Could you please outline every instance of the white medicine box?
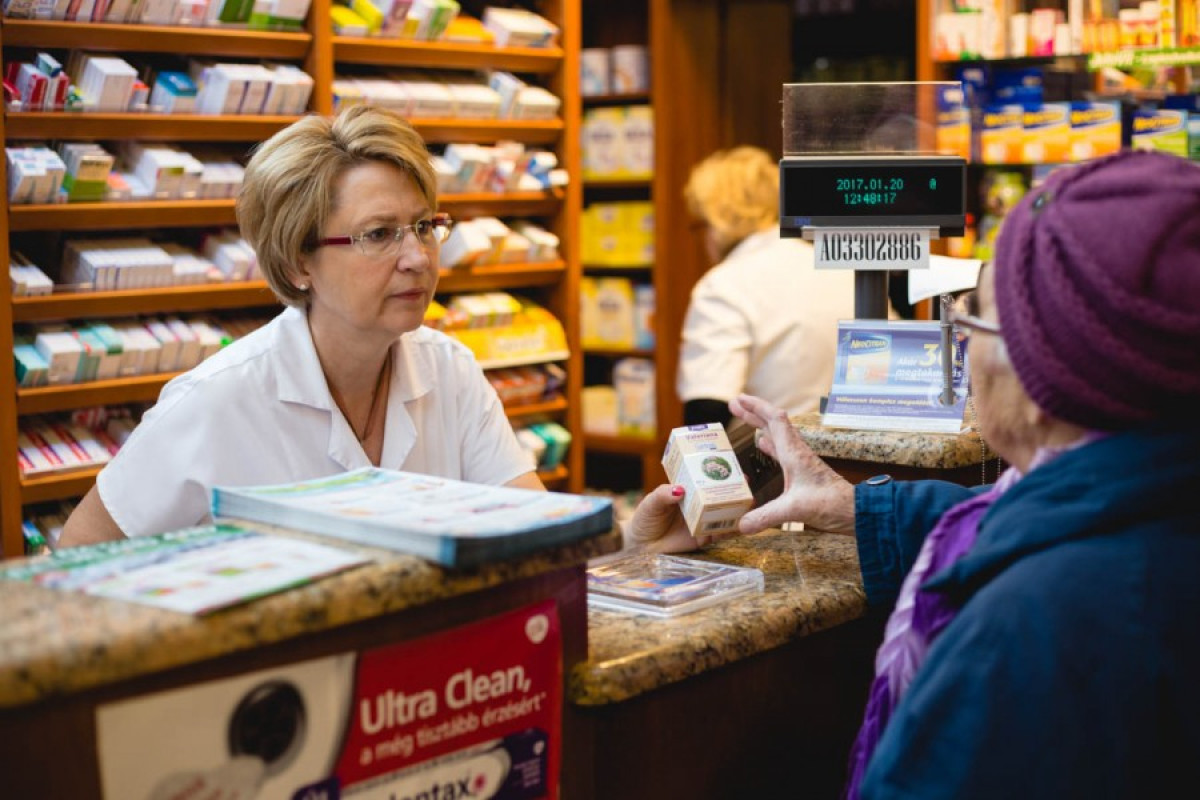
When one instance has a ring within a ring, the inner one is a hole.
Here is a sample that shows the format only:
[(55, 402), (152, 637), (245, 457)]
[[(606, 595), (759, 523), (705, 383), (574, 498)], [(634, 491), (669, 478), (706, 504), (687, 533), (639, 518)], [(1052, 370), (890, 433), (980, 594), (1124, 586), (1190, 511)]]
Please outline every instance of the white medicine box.
[(683, 486), (685, 493), (681, 508), (686, 524), (693, 535), (711, 535), (735, 532), (742, 516), (752, 508), (754, 499), (723, 426), (719, 422), (675, 428), (671, 432), (662, 461), (669, 482)]

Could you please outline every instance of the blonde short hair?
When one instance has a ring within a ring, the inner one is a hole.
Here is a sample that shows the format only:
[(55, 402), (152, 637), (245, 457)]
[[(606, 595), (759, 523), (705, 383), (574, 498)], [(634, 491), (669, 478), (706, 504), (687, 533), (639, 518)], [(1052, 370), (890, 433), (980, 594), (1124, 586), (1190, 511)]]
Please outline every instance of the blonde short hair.
[(332, 118), (310, 114), (272, 136), (258, 147), (248, 163), (236, 206), (237, 218), (242, 235), (256, 251), (259, 268), (275, 294), (287, 305), (304, 306), (307, 296), (294, 286), (293, 277), (303, 255), (312, 251), (325, 223), (334, 210), (336, 182), (349, 168), (373, 161), (392, 164), (410, 176), (432, 210), (436, 210), (436, 178), (425, 142), (406, 120), (392, 111), (360, 105), (349, 108)]
[(696, 217), (707, 223), (718, 239), (722, 252), (726, 252), (747, 236), (772, 226), (778, 222), (779, 183), (778, 164), (764, 149), (742, 145), (733, 149), (715, 152), (692, 169), (684, 193), (689, 210)]

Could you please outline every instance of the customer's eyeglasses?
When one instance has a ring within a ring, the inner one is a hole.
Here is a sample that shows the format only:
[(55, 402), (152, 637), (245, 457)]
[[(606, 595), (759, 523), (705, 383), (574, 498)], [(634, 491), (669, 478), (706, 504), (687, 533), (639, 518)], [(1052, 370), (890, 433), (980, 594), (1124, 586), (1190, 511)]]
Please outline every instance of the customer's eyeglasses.
[(348, 245), (356, 245), (363, 254), (372, 257), (397, 256), (405, 237), (410, 231), (422, 246), (428, 248), (436, 248), (447, 239), (454, 223), (448, 214), (440, 213), (410, 224), (397, 227), (383, 226), (375, 227), (354, 235), (319, 239), (316, 243), (316, 247)]
[(949, 318), (951, 322), (970, 331), (975, 331), (999, 335), (1002, 331), (999, 323), (982, 319), (979, 315), (979, 304), (978, 297), (975, 291), (970, 291), (959, 299), (958, 303), (964, 310), (954, 307), (949, 310)]

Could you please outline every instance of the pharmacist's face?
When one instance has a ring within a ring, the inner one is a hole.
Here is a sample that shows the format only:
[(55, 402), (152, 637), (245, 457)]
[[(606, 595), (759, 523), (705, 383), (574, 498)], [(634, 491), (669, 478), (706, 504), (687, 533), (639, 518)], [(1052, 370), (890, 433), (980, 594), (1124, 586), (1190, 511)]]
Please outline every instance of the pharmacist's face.
[[(336, 322), (338, 327), (364, 335), (375, 334), (388, 341), (421, 325), (438, 283), (438, 247), (423, 244), (410, 229), (397, 246), (381, 254), (366, 252), (359, 243), (321, 246), (304, 258), (300, 278), (310, 284), (310, 319), (314, 325)], [(335, 183), (334, 210), (318, 237), (380, 237), (388, 231), (430, 218), (433, 213), (413, 179), (394, 165), (369, 161), (346, 170)]]
[[(972, 392), (981, 434), (987, 444), (1009, 462), (1023, 469), (1037, 448), (1037, 424), (1042, 415), (1022, 387), (1012, 366), (1001, 334), (975, 330), (970, 333), (968, 345)], [(994, 267), (986, 264), (980, 274), (975, 296), (976, 307), (967, 310), (987, 322), (998, 323), (994, 289)]]

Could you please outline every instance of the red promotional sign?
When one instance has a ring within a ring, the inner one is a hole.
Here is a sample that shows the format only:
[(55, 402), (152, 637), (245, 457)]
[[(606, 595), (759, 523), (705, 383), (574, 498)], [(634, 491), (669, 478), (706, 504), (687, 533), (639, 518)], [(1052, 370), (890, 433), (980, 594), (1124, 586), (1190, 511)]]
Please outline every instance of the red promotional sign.
[(340, 793), (356, 797), (365, 788), (365, 795), (401, 799), (408, 797), (481, 797), (514, 798), (557, 797), (561, 731), (562, 680), (561, 633), (554, 601), (545, 601), (520, 610), (424, 638), (360, 654), (344, 744), (336, 769)]

